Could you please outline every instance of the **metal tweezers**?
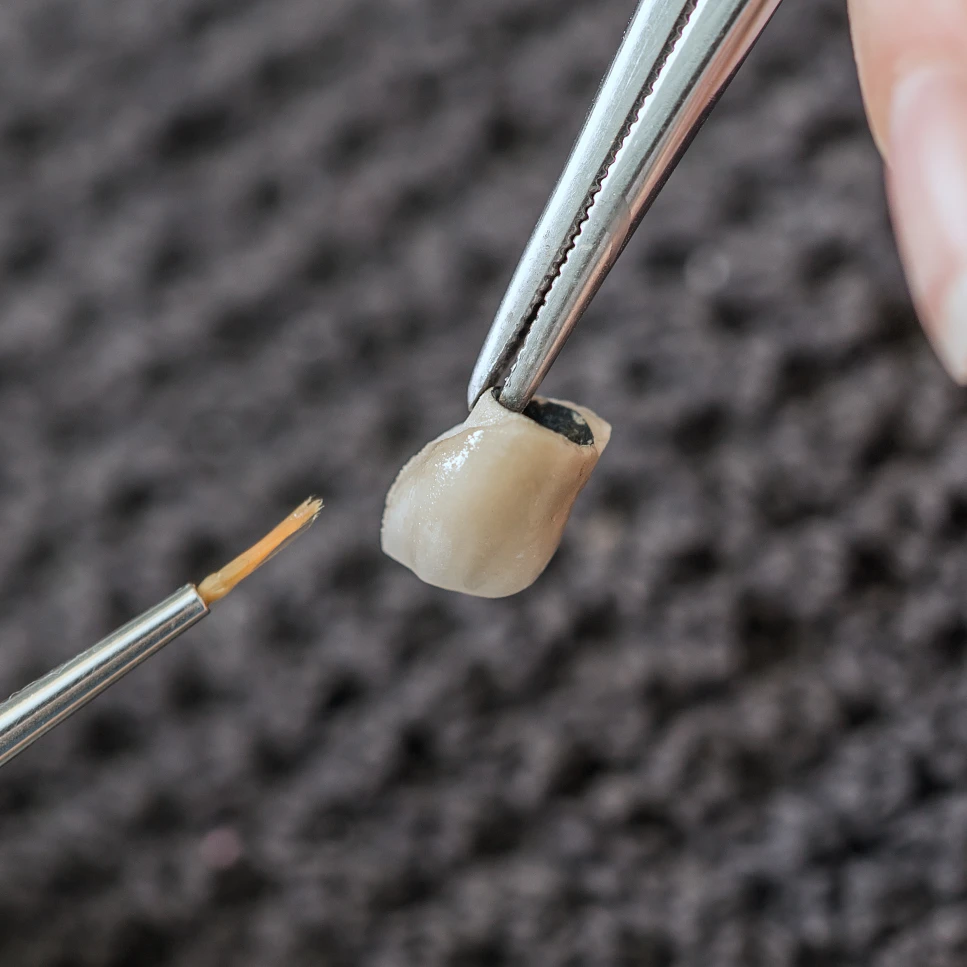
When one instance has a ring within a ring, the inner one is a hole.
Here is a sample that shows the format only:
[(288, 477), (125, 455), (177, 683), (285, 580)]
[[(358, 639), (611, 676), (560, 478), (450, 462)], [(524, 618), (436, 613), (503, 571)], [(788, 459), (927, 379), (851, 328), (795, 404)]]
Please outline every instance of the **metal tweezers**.
[(512, 411), (523, 411), (691, 140), (777, 8), (781, 0), (641, 0), (570, 157), (525, 250), (474, 367), (468, 390), (470, 409), (485, 391), (497, 388), (500, 402)]

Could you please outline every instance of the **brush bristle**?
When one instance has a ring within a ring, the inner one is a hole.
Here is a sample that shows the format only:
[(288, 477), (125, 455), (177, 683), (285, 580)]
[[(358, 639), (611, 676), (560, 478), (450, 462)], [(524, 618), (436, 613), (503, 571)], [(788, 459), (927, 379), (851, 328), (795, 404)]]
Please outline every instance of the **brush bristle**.
[(310, 497), (263, 538), (220, 570), (206, 577), (198, 586), (199, 594), (208, 606), (222, 598), (247, 577), (311, 526), (323, 508), (323, 500)]

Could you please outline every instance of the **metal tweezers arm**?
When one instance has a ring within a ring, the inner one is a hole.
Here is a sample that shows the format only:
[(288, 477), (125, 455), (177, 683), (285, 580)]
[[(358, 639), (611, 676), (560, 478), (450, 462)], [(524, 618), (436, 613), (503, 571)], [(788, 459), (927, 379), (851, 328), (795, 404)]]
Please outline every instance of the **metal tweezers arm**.
[(562, 175), (527, 246), (478, 359), (469, 385), (468, 400), (471, 408), (482, 393), (502, 381), (501, 402), (513, 411), (524, 409), (697, 129), (777, 8), (780, 0), (643, 0), (637, 10)]

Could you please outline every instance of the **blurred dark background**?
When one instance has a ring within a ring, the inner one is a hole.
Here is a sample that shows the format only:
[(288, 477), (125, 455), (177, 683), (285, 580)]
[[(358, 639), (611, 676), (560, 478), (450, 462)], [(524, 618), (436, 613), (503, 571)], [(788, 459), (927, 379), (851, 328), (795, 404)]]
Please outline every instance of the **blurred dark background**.
[(328, 500), (318, 527), (220, 607), (218, 613), (0, 773), (0, 962), (11, 967), (345, 967), (847, 967), (943, 967), (967, 962), (967, 546), (967, 406), (933, 361), (905, 295), (883, 200), (880, 162), (863, 122), (842, 0), (789, 0), (692, 148), (548, 380), (547, 389), (592, 407), (615, 424), (614, 440), (578, 508), (560, 554), (533, 590), (501, 603), (465, 599), (423, 586), (378, 550), (382, 497), (404, 458), (463, 416), (464, 383), (499, 298), (635, 4), (623, 0), (4, 0), (0, 25), (0, 689), (8, 693), (167, 593), (226, 561), (312, 491)]

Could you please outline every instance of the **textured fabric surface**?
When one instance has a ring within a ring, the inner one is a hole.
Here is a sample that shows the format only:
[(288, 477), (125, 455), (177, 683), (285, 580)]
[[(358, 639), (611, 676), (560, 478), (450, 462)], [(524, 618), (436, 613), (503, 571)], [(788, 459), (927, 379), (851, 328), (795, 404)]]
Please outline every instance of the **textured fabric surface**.
[(549, 378), (546, 390), (590, 406), (614, 423), (614, 438), (547, 573), (528, 593), (499, 603), (464, 599), (425, 587), (378, 552), (381, 500), (397, 469), (424, 441), (462, 418), (465, 381), (494, 309), (635, 3), (620, 0), (3, 0), (0, 12), (0, 689), (11, 691), (180, 585), (223, 563), (312, 491), (328, 499), (320, 524), (189, 634), (0, 772), (0, 963), (14, 967), (323, 967), (710, 967), (950, 967), (967, 963), (967, 551), (967, 405), (934, 363), (906, 299), (885, 210), (879, 160), (863, 123), (842, 0), (789, 0), (687, 156)]

